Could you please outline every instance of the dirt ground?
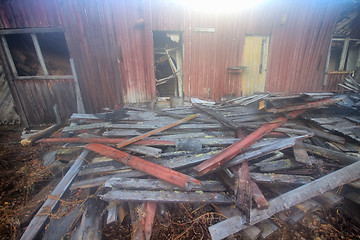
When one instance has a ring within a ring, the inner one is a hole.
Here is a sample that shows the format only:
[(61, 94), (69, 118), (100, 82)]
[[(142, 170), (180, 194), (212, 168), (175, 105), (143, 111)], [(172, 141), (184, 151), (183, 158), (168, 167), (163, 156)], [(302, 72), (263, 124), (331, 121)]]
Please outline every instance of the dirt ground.
[[(41, 165), (41, 156), (47, 151), (52, 150), (47, 146), (41, 145), (37, 145), (30, 147), (24, 147), (19, 144), (22, 129), (19, 125), (12, 127), (0, 127), (0, 235), (0, 239), (19, 239), (22, 230), (20, 224), (19, 216), (21, 216), (22, 211), (31, 198), (53, 179), (52, 173)], [(215, 208), (211, 205), (200, 205), (172, 204), (167, 207), (167, 213), (166, 217), (162, 219), (156, 218), (153, 230), (152, 239), (210, 239), (207, 227), (225, 218), (215, 211)], [(313, 214), (309, 214), (296, 225), (285, 224), (273, 219), (281, 228), (268, 239), (360, 239), (360, 230), (359, 225), (341, 213), (341, 204), (335, 208), (317, 211)], [(103, 230), (103, 239), (131, 239), (131, 230), (130, 217), (126, 216), (122, 225), (117, 222), (105, 226)], [(243, 239), (243, 236), (236, 234), (233, 239)]]

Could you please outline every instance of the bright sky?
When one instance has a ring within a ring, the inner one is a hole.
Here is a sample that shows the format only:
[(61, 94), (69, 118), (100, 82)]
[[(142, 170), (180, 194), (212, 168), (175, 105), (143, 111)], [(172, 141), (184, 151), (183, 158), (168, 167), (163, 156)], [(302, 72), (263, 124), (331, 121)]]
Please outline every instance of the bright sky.
[(243, 10), (254, 7), (259, 4), (266, 1), (267, 0), (178, 0), (179, 2), (183, 4), (187, 7), (196, 10), (198, 10), (216, 12), (227, 12)]

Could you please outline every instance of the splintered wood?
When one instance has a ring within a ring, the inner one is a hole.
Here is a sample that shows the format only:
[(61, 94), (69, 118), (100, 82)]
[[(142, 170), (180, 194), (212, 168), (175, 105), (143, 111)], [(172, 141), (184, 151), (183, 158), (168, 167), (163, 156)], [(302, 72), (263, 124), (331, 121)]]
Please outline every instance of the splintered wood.
[[(333, 206), (342, 199), (335, 193), (324, 193), (360, 177), (360, 159), (354, 154), (359, 152), (359, 148), (348, 140), (356, 141), (356, 131), (347, 136), (338, 134), (341, 121), (355, 122), (358, 116), (329, 114), (332, 110), (331, 105), (337, 103), (342, 99), (331, 94), (307, 93), (287, 96), (264, 94), (238, 98), (218, 104), (208, 105), (196, 103), (188, 106), (153, 111), (134, 107), (98, 114), (73, 114), (70, 120), (73, 124), (64, 128), (55, 136), (37, 141), (42, 144), (65, 144), (60, 157), (85, 148), (27, 228), (22, 239), (33, 239), (42, 235), (51, 214), (59, 201), (68, 202), (73, 195), (82, 193), (86, 200), (75, 203), (76, 208), (57, 222), (51, 220), (48, 230), (60, 223), (62, 227), (56, 230), (56, 236), (74, 238), (93, 235), (99, 239), (103, 223), (122, 225), (116, 229), (122, 229), (131, 224), (132, 239), (156, 239), (160, 230), (153, 231), (155, 218), (165, 226), (167, 221), (172, 224), (174, 215), (183, 213), (185, 217), (177, 218), (176, 223), (185, 227), (185, 232), (177, 236), (167, 236), (171, 238), (180, 238), (205, 218), (212, 239), (223, 239), (243, 230), (241, 237), (253, 239), (268, 236), (279, 228), (270, 218), (274, 215), (281, 216), (284, 210), (290, 209), (294, 214), (279, 219), (298, 221), (308, 212), (323, 206)], [(184, 210), (173, 214), (167, 208), (174, 205)], [(194, 211), (188, 211), (185, 205), (194, 207)], [(349, 193), (349, 198), (357, 199), (353, 193)], [(198, 216), (193, 215), (210, 208)], [(66, 159), (70, 160), (76, 158), (70, 155)], [(49, 237), (49, 230), (44, 236)], [(213, 221), (215, 215), (220, 217)]]

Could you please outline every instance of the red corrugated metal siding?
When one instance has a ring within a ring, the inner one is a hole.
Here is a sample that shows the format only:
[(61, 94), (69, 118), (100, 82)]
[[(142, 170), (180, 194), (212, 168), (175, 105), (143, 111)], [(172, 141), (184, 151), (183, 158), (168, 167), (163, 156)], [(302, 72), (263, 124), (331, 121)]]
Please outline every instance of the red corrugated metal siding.
[(74, 84), (73, 79), (62, 79), (60, 80), (16, 80), (15, 84), (27, 117), (27, 119), (30, 125), (35, 125), (56, 123), (56, 119), (53, 107), (57, 105), (62, 120), (67, 120), (76, 109), (75, 87)]
[[(183, 31), (184, 53), (183, 71), (185, 96), (208, 97), (217, 101), (225, 94), (241, 95), (241, 74), (234, 76), (227, 72), (226, 67), (241, 65), (245, 35), (263, 35), (270, 36), (270, 41), (266, 90), (274, 92), (288, 92), (317, 91), (321, 90), (325, 61), (333, 27), (340, 9), (339, 5), (334, 5), (329, 1), (287, 1), (283, 0), (269, 1), (256, 8), (242, 12), (212, 15), (203, 12), (187, 11), (176, 0), (145, 0), (141, 1), (111, 0), (100, 1), (96, 0), (59, 0), (55, 1), (43, 0), (14, 0), (2, 4), (0, 12), (1, 28), (39, 27), (62, 27), (65, 32), (71, 55), (74, 59), (78, 74), (86, 110), (90, 112), (100, 111), (104, 107), (111, 107), (124, 101), (129, 102), (151, 101), (155, 96), (153, 61), (152, 30)], [(215, 33), (193, 32), (196, 27), (215, 27)], [(141, 18), (145, 20), (144, 27), (136, 27), (135, 22)], [(281, 19), (285, 13), (288, 18), (282, 25)]]
[(275, 26), (271, 38), (270, 45), (268, 74), (266, 88), (267, 91), (276, 92), (290, 92), (317, 91), (321, 90), (322, 80), (324, 76), (325, 62), (329, 44), (331, 40), (332, 30), (336, 20), (339, 10), (339, 6), (321, 6), (308, 1), (302, 1), (296, 6), (289, 6), (283, 10), (288, 14), (287, 22), (283, 25), (279, 25)]
[(344, 79), (350, 74), (346, 72), (339, 72), (337, 73), (329, 73), (327, 76), (326, 85), (324, 88), (325, 91), (331, 91), (341, 89), (345, 89), (338, 86), (339, 83), (343, 83)]

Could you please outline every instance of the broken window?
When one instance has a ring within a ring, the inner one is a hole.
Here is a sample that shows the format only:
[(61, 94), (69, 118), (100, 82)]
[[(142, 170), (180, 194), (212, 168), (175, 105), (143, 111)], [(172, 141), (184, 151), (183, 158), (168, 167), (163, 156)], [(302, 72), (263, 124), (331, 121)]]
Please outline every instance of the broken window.
[(63, 32), (48, 32), (44, 33), (24, 33), (8, 34), (2, 37), (4, 45), (8, 48), (7, 52), (9, 61), (12, 62), (14, 75), (18, 77), (45, 76), (57, 76), (72, 75), (71, 66), (69, 61), (70, 57)]
[(328, 68), (328, 72), (339, 71), (353, 72), (360, 64), (360, 39), (354, 39), (346, 38), (344, 39), (333, 39), (331, 43), (330, 56)]

